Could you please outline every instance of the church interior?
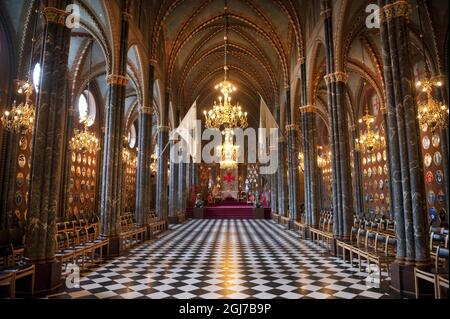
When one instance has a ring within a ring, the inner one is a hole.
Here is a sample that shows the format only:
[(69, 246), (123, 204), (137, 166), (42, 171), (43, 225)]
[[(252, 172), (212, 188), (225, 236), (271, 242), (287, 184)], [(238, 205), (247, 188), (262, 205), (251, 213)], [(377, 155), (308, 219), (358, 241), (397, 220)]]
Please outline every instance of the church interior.
[(448, 298), (449, 225), (448, 98), (449, 51), (448, 0), (321, 0), (314, 1), (298, 0), (0, 0), (0, 299), (444, 299)]

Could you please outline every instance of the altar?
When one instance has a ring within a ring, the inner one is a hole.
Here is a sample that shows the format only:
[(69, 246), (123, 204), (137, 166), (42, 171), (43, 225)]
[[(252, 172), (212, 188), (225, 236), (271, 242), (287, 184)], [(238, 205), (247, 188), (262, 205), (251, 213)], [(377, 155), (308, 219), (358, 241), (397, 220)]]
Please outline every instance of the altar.
[(221, 200), (224, 201), (228, 199), (233, 199), (237, 201), (239, 201), (239, 192), (237, 191), (226, 190), (221, 192)]

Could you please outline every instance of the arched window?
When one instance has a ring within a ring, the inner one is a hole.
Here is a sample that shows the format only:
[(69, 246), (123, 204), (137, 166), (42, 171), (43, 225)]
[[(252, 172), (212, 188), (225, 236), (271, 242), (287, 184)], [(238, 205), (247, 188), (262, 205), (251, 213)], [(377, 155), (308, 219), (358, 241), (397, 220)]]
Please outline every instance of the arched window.
[(136, 133), (136, 129), (134, 123), (130, 128), (128, 135), (129, 148), (134, 149), (135, 147), (137, 142)]
[(80, 122), (83, 122), (87, 120), (87, 124), (88, 126), (92, 126), (95, 122), (96, 114), (96, 109), (95, 100), (93, 96), (90, 92), (86, 90), (80, 96), (78, 102), (78, 109)]
[(42, 71), (40, 63), (36, 63), (33, 70), (33, 81), (34, 87), (36, 92), (39, 92), (41, 76), (41, 73)]

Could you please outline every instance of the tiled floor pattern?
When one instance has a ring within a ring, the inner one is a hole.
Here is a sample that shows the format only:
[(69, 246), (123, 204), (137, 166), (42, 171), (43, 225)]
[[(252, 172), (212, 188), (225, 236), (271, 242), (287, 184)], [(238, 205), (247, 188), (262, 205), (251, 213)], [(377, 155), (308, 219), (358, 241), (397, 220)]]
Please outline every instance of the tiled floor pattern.
[(91, 298), (96, 299), (115, 298), (124, 299), (145, 298), (157, 299), (168, 298), (187, 299), (196, 298), (215, 299), (219, 298), (234, 299), (263, 299), (282, 298), (293, 299), (304, 298), (323, 299), (396, 298), (383, 290), (371, 287), (366, 283), (367, 275), (336, 258), (328, 255), (324, 249), (309, 241), (301, 240), (297, 234), (287, 231), (271, 221), (243, 220), (196, 220), (177, 227), (158, 241), (145, 244), (138, 247), (125, 256), (118, 258), (82, 274), (79, 289), (68, 289), (49, 298)]

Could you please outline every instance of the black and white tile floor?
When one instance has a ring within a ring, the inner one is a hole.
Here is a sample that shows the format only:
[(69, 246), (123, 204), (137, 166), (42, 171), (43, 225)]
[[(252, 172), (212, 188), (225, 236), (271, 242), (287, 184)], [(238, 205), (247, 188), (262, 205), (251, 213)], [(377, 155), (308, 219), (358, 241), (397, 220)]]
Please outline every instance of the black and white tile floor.
[(327, 255), (324, 249), (309, 241), (301, 240), (295, 233), (287, 231), (270, 221), (204, 220), (189, 222), (172, 230), (168, 235), (155, 242), (145, 244), (133, 250), (126, 256), (118, 258), (82, 274), (79, 289), (69, 289), (48, 298), (71, 298), (96, 299), (115, 298), (122, 299), (149, 298), (153, 299), (172, 298), (188, 299), (195, 298), (216, 299), (220, 298), (235, 299), (262, 299), (283, 298), (334, 299), (338, 298), (351, 299), (364, 298), (379, 299), (396, 297), (376, 288), (372, 288), (366, 284), (367, 274), (358, 272), (357, 267), (352, 268), (338, 259)]

